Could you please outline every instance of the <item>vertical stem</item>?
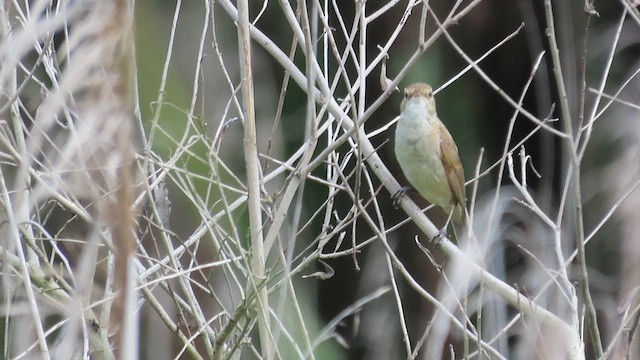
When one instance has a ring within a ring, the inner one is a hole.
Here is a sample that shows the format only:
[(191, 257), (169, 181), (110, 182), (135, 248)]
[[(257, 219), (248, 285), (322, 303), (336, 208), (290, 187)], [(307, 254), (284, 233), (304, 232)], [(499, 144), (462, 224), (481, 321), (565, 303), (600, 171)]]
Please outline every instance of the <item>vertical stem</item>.
[(242, 86), (241, 90), (242, 98), (242, 110), (244, 130), (244, 139), (243, 144), (247, 175), (248, 195), (248, 205), (250, 228), (252, 264), (252, 274), (253, 278), (250, 285), (257, 294), (256, 308), (258, 315), (258, 325), (262, 356), (266, 359), (273, 359), (273, 354), (269, 326), (269, 307), (266, 287), (257, 285), (265, 282), (265, 258), (263, 244), (262, 222), (260, 200), (260, 176), (255, 123), (254, 94), (252, 71), (251, 42), (249, 28), (249, 17), (248, 0), (238, 0), (238, 31), (239, 57)]
[(556, 37), (551, 0), (545, 0), (545, 12), (547, 23), (547, 35), (549, 39), (553, 65), (553, 72), (555, 77), (560, 99), (560, 104), (563, 123), (568, 137), (569, 146), (574, 178), (573, 179), (575, 202), (576, 232), (576, 245), (578, 253), (578, 259), (581, 282), (581, 290), (586, 309), (587, 324), (586, 324), (596, 356), (599, 358), (603, 355), (603, 350), (597, 320), (596, 310), (589, 289), (589, 283), (584, 242), (584, 228), (581, 199), (580, 180), (580, 160), (577, 154), (577, 143), (573, 135), (573, 131), (566, 89), (563, 77), (558, 46)]
[(545, 11), (547, 23), (547, 35), (549, 39), (550, 52), (552, 56), (553, 66), (553, 73), (555, 78), (560, 100), (560, 106), (563, 124), (564, 128), (571, 142), (573, 139), (573, 129), (571, 121), (571, 116), (568, 102), (568, 98), (564, 81), (561, 64), (559, 51), (557, 41), (555, 34), (555, 27), (551, 2), (551, 0), (545, 0)]

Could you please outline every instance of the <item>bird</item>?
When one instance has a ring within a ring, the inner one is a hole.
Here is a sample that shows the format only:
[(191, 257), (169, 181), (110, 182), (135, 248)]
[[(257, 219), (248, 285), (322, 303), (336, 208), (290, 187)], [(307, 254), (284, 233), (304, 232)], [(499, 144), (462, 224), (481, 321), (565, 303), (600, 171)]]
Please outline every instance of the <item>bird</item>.
[[(437, 115), (436, 106), (431, 85), (424, 83), (414, 83), (404, 88), (404, 98), (400, 106), (401, 114), (395, 131), (395, 155), (406, 178), (412, 186), (420, 195), (431, 203), (438, 206), (449, 215), (446, 223), (439, 235), (443, 235), (452, 218), (456, 225), (462, 226), (466, 223), (468, 216), (466, 208), (465, 185), (464, 171), (460, 160), (456, 143), (448, 130)], [(403, 189), (397, 193), (394, 197), (402, 196), (407, 190)]]

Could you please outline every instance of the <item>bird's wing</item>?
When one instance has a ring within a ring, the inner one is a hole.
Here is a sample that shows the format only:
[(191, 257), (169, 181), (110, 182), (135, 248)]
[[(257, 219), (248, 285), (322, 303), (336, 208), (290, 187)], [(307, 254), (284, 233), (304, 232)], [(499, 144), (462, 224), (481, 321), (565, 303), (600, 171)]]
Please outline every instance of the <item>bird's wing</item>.
[(450, 133), (442, 123), (439, 123), (440, 131), (440, 154), (447, 178), (449, 184), (453, 193), (455, 202), (463, 208), (466, 208), (465, 186), (464, 173), (459, 157), (457, 147)]

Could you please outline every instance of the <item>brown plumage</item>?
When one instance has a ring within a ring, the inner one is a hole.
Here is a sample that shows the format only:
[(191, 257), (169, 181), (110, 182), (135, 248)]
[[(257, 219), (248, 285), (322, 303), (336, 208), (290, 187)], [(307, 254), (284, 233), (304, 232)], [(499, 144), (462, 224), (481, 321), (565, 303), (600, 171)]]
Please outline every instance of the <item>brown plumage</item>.
[(426, 199), (453, 216), (454, 221), (459, 224), (464, 224), (466, 217), (466, 205), (464, 172), (459, 157), (457, 147), (450, 133), (438, 117), (432, 89), (430, 85), (423, 83), (415, 83), (405, 88), (405, 98), (401, 105), (402, 113), (396, 129), (396, 137), (395, 152), (401, 167), (405, 175), (414, 188)]

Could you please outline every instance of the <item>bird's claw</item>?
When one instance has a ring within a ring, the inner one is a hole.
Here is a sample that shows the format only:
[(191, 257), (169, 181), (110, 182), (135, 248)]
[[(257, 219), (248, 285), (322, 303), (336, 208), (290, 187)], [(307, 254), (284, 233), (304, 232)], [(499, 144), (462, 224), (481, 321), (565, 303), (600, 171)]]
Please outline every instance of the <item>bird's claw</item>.
[(443, 238), (445, 238), (447, 234), (446, 232), (446, 228), (443, 228), (438, 231), (438, 233), (430, 240), (431, 242), (435, 241), (435, 247), (438, 247), (440, 244)]
[(403, 187), (395, 193), (392, 197), (393, 203), (394, 208), (399, 208), (400, 199), (413, 189), (412, 187)]

